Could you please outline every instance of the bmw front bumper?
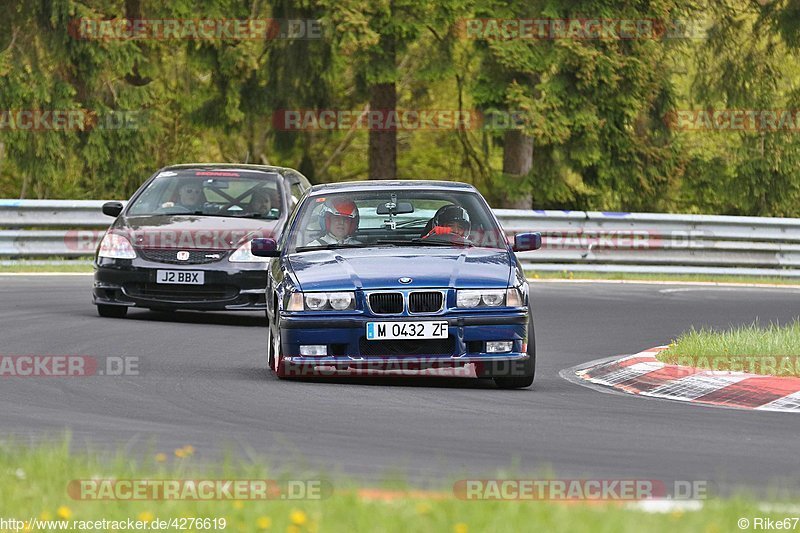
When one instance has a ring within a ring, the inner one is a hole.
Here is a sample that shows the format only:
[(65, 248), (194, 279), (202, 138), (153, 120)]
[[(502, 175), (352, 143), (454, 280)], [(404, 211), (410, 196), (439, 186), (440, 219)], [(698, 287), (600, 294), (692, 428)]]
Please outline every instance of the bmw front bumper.
[[(281, 346), (288, 375), (324, 375), (328, 372), (336, 373), (345, 370), (353, 370), (395, 373), (414, 373), (431, 369), (455, 369), (451, 372), (432, 372), (432, 375), (463, 375), (460, 370), (472, 363), (475, 374), (492, 373), (496, 375), (505, 367), (511, 376), (519, 365), (528, 360), (527, 335), (528, 314), (526, 310), (503, 312), (486, 312), (424, 316), (369, 317), (365, 316), (331, 317), (308, 316), (304, 313), (282, 314), (279, 325), (281, 332)], [(422, 320), (448, 321), (448, 340), (422, 341), (368, 341), (365, 336), (367, 323), (377, 321), (417, 321)], [(300, 345), (324, 345), (328, 348), (325, 356), (300, 356)], [(512, 351), (498, 353), (486, 352), (486, 341), (511, 341)]]

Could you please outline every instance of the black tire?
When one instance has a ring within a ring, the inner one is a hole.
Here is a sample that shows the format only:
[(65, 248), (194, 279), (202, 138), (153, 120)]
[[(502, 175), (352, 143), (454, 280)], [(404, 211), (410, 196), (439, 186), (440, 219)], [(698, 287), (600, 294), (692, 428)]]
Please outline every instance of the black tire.
[(532, 310), (529, 306), (528, 333), (528, 342), (527, 347), (528, 359), (522, 364), (520, 370), (515, 364), (513, 372), (507, 372), (518, 374), (513, 376), (493, 377), (494, 381), (497, 387), (501, 389), (510, 389), (525, 388), (531, 386), (534, 380), (535, 374), (536, 355), (535, 344), (535, 335), (532, 312)]
[(271, 325), (268, 319), (267, 326), (267, 367), (269, 371), (275, 370), (273, 337), (272, 332)]
[(127, 306), (111, 305), (101, 304), (97, 304), (97, 309), (99, 316), (103, 317), (114, 318), (124, 318), (127, 314), (128, 309)]
[(271, 366), (277, 377), (282, 380), (288, 378), (286, 364), (283, 357), (282, 352), (280, 334), (280, 330), (276, 326), (276, 334), (272, 336), (272, 343), (273, 347), (270, 351)]

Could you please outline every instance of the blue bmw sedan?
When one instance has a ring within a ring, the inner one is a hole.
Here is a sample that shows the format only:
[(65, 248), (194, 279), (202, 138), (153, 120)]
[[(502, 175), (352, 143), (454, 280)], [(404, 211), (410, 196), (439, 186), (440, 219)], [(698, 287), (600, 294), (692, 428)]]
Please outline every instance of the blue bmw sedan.
[(528, 285), (514, 252), (539, 249), (542, 237), (537, 233), (517, 234), (511, 246), (487, 202), (473, 186), (464, 183), (425, 181), (373, 181), (318, 185), (308, 190), (294, 211), (280, 240), (255, 239), (250, 243), (254, 256), (271, 257), (267, 278), (268, 364), (280, 378), (368, 373), (372, 374), (423, 373), (438, 375), (467, 375), (493, 379), (499, 388), (520, 388), (532, 385), (535, 369), (534, 327)]

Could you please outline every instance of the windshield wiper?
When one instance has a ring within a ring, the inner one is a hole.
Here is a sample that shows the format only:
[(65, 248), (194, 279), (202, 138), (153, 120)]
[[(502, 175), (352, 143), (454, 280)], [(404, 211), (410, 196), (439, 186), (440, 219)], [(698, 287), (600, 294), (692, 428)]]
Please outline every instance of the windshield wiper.
[(295, 249), (295, 252), (315, 251), (326, 250), (340, 249), (347, 248), (360, 248), (364, 247), (364, 244), (340, 244), (331, 244), (320, 246), (309, 246), (299, 247)]
[(378, 244), (388, 244), (406, 246), (449, 246), (470, 247), (475, 246), (470, 241), (456, 242), (441, 240), (436, 240), (431, 238), (425, 239), (419, 237), (409, 240), (402, 240), (398, 239), (390, 240), (379, 240), (375, 242)]
[(153, 212), (145, 214), (137, 215), (135, 216), (199, 216), (204, 215), (202, 211), (182, 211), (178, 212)]
[(250, 218), (255, 219), (276, 220), (280, 217), (272, 216), (263, 216), (255, 214), (253, 215), (241, 215), (230, 213), (211, 213), (200, 211), (193, 212), (167, 213), (155, 213), (158, 215), (177, 216), (175, 215), (194, 216), (229, 218)]
[(278, 216), (270, 215), (248, 214), (250, 215), (236, 216), (231, 216), (234, 218), (244, 218), (257, 219), (272, 220), (276, 220), (280, 217)]
[(380, 239), (375, 242), (375, 244), (379, 245), (383, 244), (388, 245), (401, 245), (399, 246), (408, 245), (412, 245), (411, 241), (407, 240), (399, 239)]
[(429, 219), (427, 218), (416, 218), (396, 223), (396, 227), (400, 227), (404, 228), (407, 227), (411, 227), (419, 223), (419, 228), (421, 231), (425, 224)]
[(413, 239), (413, 243), (417, 244), (429, 246), (468, 247), (472, 247), (475, 245), (470, 241), (466, 239), (459, 242), (458, 241), (444, 240), (440, 240), (435, 237), (423, 238), (417, 238)]

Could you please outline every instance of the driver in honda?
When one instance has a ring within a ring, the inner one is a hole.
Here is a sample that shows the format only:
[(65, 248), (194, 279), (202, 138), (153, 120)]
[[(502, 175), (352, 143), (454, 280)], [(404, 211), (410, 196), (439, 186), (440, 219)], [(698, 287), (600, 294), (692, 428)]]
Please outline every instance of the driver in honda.
[(325, 202), (321, 213), (322, 223), (326, 232), (324, 235), (309, 243), (308, 246), (325, 246), (339, 244), (362, 244), (351, 236), (358, 230), (359, 218), (359, 213), (356, 205), (352, 200), (341, 198), (339, 199), (330, 199)]

